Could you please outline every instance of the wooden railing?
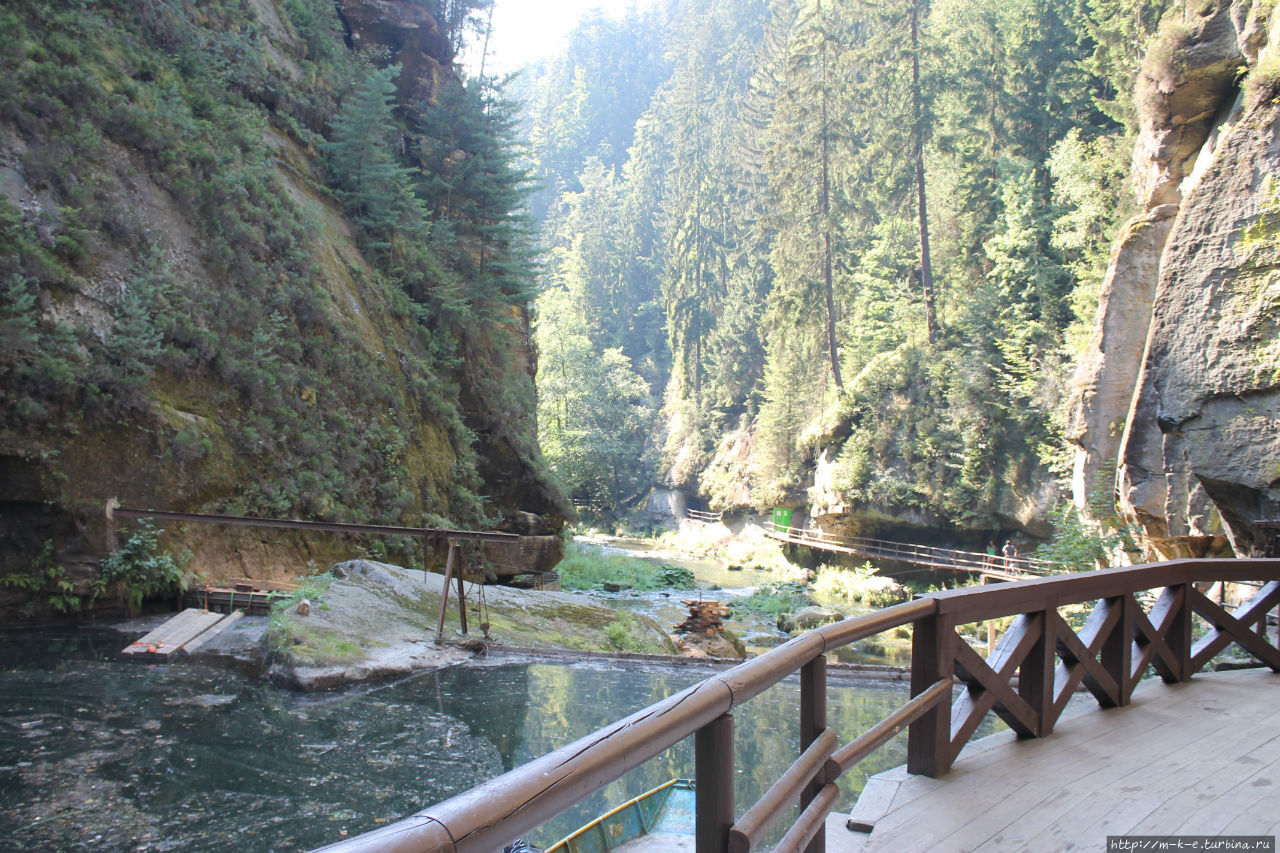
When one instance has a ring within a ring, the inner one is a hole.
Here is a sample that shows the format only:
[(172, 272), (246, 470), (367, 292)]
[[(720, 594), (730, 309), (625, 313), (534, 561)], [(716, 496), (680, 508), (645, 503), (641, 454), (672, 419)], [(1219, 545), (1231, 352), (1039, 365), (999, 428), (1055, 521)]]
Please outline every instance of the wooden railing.
[(685, 512), (689, 519), (709, 524), (713, 524), (721, 522), (723, 518), (723, 512), (709, 512), (692, 509), (687, 508)]
[(803, 529), (774, 524), (766, 526), (766, 535), (774, 539), (811, 548), (878, 559), (910, 563), (936, 569), (979, 573), (991, 577), (1007, 580), (1016, 580), (1031, 576), (1048, 574), (1053, 568), (1040, 559), (1022, 557), (1012, 557), (883, 540), (840, 536), (813, 529)]
[[(838, 777), (908, 726), (908, 771), (934, 776), (945, 774), (987, 711), (994, 711), (1022, 737), (1048, 735), (1072, 693), (1082, 682), (1104, 708), (1128, 704), (1134, 686), (1151, 664), (1167, 682), (1187, 680), (1232, 641), (1280, 672), (1280, 649), (1266, 637), (1266, 617), (1280, 602), (1280, 560), (1184, 560), (943, 592), (804, 633), (783, 645), (488, 782), (391, 825), (323, 848), (328, 853), (435, 853), (493, 853), (692, 734), (695, 742), (697, 849), (700, 853), (748, 853), (798, 797), (802, 813), (773, 850), (822, 852), (825, 820), (838, 799)], [(911, 698), (905, 705), (843, 746), (826, 719), (826, 652), (908, 623), (913, 627)], [(800, 671), (800, 756), (763, 797), (735, 821), (733, 709), (795, 672)], [(1232, 615), (1197, 589), (1196, 582), (1263, 580), (1262, 588)], [(998, 645), (985, 660), (958, 635), (961, 624), (1015, 616)], [(1080, 633), (1073, 631), (1059, 608), (1096, 601)], [(1149, 611), (1140, 606), (1140, 593), (1161, 589)], [(1204, 620), (1204, 636), (1193, 640), (1195, 616)], [(965, 686), (952, 700), (956, 681)]]

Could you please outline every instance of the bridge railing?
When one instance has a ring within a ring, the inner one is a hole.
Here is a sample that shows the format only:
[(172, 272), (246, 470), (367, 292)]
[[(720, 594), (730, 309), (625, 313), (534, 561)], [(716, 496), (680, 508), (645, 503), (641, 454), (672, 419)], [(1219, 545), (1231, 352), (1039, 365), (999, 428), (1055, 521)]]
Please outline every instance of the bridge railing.
[[(801, 815), (773, 850), (823, 852), (825, 819), (838, 800), (838, 777), (908, 726), (908, 771), (934, 776), (946, 773), (986, 712), (994, 711), (1021, 736), (1047, 736), (1072, 693), (1082, 682), (1103, 707), (1125, 705), (1149, 664), (1167, 681), (1185, 681), (1233, 641), (1279, 672), (1280, 650), (1266, 635), (1266, 615), (1280, 605), (1280, 560), (1183, 560), (943, 592), (807, 632), (770, 651), (490, 781), (384, 828), (322, 848), (327, 853), (493, 853), (692, 734), (695, 743), (697, 853), (749, 853), (798, 796)], [(826, 715), (826, 652), (908, 623), (913, 627), (911, 699), (902, 707), (841, 747)], [(733, 710), (794, 672), (800, 672), (801, 735), (798, 758), (760, 800), (735, 821)], [(1197, 582), (1263, 580), (1256, 596), (1230, 614), (1196, 587)], [(964, 623), (1015, 616), (998, 646), (984, 659), (957, 632)], [(1095, 601), (1091, 614), (1077, 635), (1059, 608)], [(1149, 611), (1141, 607), (1140, 593), (1161, 589)], [(1193, 640), (1195, 618), (1204, 621), (1204, 636)], [(952, 701), (956, 683), (966, 686)]]
[(711, 512), (703, 511), (687, 508), (685, 512), (689, 519), (705, 523), (712, 524), (721, 522), (723, 518), (723, 512)]
[(959, 571), (976, 571), (991, 574), (1044, 575), (1052, 571), (1052, 566), (1036, 558), (1006, 556), (865, 538), (840, 536), (813, 529), (796, 528), (773, 523), (773, 531), (777, 537), (791, 543), (813, 548), (846, 552), (874, 558), (891, 560)]

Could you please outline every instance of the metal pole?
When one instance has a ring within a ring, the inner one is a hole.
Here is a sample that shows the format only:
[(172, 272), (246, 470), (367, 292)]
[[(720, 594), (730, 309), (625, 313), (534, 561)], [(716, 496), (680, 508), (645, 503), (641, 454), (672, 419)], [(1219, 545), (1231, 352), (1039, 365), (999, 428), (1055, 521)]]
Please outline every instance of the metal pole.
[[(458, 563), (457, 584), (458, 602), (461, 632), (464, 637), (468, 634), (464, 584), (465, 560), (459, 559)], [(451, 555), (458, 546), (457, 540), (450, 540)]]
[(446, 568), (442, 588), (439, 618), (437, 631), (435, 637), (435, 645), (441, 645), (443, 632), (446, 615), (449, 592), (456, 552), (456, 540), (449, 540), (449, 544), (446, 562)]
[(734, 763), (733, 718), (731, 714), (725, 714), (695, 732), (696, 814), (696, 828), (695, 833), (696, 853), (726, 853), (729, 833), (734, 821)]

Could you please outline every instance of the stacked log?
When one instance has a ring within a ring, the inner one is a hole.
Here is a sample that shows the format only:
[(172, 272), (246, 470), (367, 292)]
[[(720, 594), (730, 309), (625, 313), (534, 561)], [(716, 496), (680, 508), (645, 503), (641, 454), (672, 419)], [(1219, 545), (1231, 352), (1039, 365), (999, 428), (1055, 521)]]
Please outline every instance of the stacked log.
[(723, 620), (728, 614), (728, 607), (716, 601), (686, 600), (682, 602), (688, 607), (690, 615), (685, 621), (676, 626), (676, 631), (683, 634), (700, 634), (713, 635), (719, 633), (723, 628)]

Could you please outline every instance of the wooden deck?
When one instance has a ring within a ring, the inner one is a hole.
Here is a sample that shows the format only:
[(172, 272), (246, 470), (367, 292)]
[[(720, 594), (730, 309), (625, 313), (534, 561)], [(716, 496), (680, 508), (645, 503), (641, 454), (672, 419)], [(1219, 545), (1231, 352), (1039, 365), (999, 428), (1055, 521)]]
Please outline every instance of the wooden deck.
[(1154, 678), (1139, 685), (1128, 708), (1101, 710), (1091, 701), (1076, 701), (1048, 738), (1018, 741), (1010, 730), (970, 743), (960, 754), (951, 773), (938, 779), (910, 775), (900, 767), (872, 777), (853, 811), (852, 819), (875, 825), (869, 835), (844, 828), (849, 815), (834, 814), (828, 819), (827, 850), (831, 853), (871, 851), (1103, 851), (1108, 835), (1280, 835), (1280, 674), (1260, 669), (1197, 675), (1189, 682), (1169, 686)]

